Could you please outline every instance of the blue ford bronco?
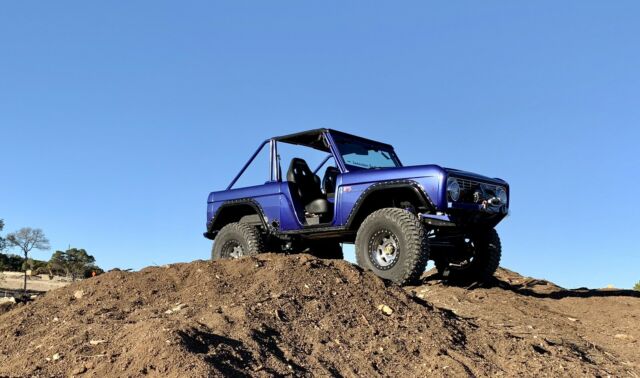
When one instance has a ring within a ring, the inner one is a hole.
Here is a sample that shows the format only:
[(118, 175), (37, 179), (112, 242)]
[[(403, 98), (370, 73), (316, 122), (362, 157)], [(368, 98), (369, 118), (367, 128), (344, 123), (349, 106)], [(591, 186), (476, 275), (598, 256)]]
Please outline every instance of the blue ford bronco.
[[(343, 258), (342, 243), (354, 243), (358, 265), (400, 285), (414, 283), (425, 270), (428, 260), (433, 260), (440, 275), (446, 279), (483, 281), (492, 276), (499, 265), (502, 244), (494, 227), (508, 214), (510, 192), (508, 183), (500, 179), (434, 165), (403, 166), (391, 145), (329, 129), (318, 129), (265, 140), (226, 189), (209, 194), (205, 237), (213, 241), (212, 259), (236, 258), (266, 252), (307, 252), (322, 258)], [(239, 188), (233, 187), (260, 154), (266, 155), (263, 174), (267, 181)], [(292, 146), (304, 150), (283, 161), (287, 164), (283, 177), (282, 152)], [(312, 170), (302, 155), (306, 156), (309, 151), (319, 157), (316, 168)]]

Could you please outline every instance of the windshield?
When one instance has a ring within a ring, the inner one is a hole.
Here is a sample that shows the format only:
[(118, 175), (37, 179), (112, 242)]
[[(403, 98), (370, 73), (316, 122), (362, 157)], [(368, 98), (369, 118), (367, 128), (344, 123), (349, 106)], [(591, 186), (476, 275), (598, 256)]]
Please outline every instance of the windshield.
[(336, 143), (348, 170), (389, 168), (401, 166), (393, 150), (386, 146), (370, 144), (356, 140), (349, 140), (336, 138)]

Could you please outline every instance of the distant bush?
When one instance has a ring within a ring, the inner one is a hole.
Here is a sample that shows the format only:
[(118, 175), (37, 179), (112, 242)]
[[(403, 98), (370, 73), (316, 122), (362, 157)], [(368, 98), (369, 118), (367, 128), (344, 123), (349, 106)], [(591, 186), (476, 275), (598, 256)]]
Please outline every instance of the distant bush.
[(104, 270), (95, 265), (91, 265), (91, 266), (86, 267), (84, 273), (84, 278), (91, 278), (94, 274), (95, 272), (95, 275), (100, 275), (105, 273)]
[(95, 265), (95, 258), (87, 253), (84, 249), (71, 248), (65, 251), (56, 251), (52, 256), (48, 264), (48, 266), (52, 274), (63, 275), (70, 277), (74, 280), (80, 278), (89, 278), (95, 273), (96, 275), (104, 273), (102, 269)]
[(21, 271), (24, 262), (23, 258), (17, 255), (11, 254), (6, 254), (0, 253), (0, 271), (12, 271), (16, 272)]
[(32, 274), (37, 275), (50, 275), (51, 272), (47, 265), (39, 267), (32, 271)]
[[(7, 242), (0, 234), (0, 252), (4, 251), (7, 246)], [(4, 220), (2, 219), (0, 219), (0, 231), (2, 231), (4, 227)]]
[(30, 258), (27, 259), (27, 260), (23, 262), (22, 266), (22, 270), (31, 270), (33, 275), (34, 274), (44, 274), (48, 273), (48, 263), (45, 261), (37, 260)]
[(639, 291), (640, 291), (640, 280), (639, 282), (635, 284), (634, 289), (634, 290)]

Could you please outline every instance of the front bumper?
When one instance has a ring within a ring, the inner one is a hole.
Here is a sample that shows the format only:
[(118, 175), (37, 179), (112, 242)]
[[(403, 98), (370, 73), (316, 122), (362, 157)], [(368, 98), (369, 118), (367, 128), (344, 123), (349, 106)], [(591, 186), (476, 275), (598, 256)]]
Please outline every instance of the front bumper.
[(454, 211), (459, 210), (465, 211), (478, 212), (488, 214), (499, 214), (508, 215), (509, 211), (508, 206), (504, 204), (498, 204), (494, 205), (487, 201), (483, 201), (485, 202), (479, 204), (475, 203), (461, 203), (449, 202), (447, 208)]
[(437, 227), (454, 227), (457, 225), (450, 219), (449, 215), (443, 214), (439, 215), (429, 214), (419, 214), (420, 219), (426, 224), (430, 226)]
[(433, 227), (460, 227), (464, 228), (483, 227), (494, 227), (510, 213), (507, 205), (492, 205), (488, 203), (474, 204), (476, 203), (448, 203), (446, 212), (435, 214), (420, 214), (419, 216), (424, 224)]

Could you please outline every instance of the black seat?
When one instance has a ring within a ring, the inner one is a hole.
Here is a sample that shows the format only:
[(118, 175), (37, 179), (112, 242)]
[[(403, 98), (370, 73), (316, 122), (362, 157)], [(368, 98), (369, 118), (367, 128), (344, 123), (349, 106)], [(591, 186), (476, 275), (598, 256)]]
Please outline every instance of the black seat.
[(298, 158), (294, 158), (291, 162), (287, 175), (287, 181), (292, 183), (292, 195), (296, 197), (304, 207), (306, 212), (318, 215), (323, 215), (329, 213), (331, 208), (329, 203), (320, 188), (320, 180), (309, 168), (305, 160)]
[(337, 175), (338, 176), (340, 172), (338, 168), (329, 165), (325, 171), (322, 182), (322, 186), (325, 194), (329, 197), (335, 196)]

